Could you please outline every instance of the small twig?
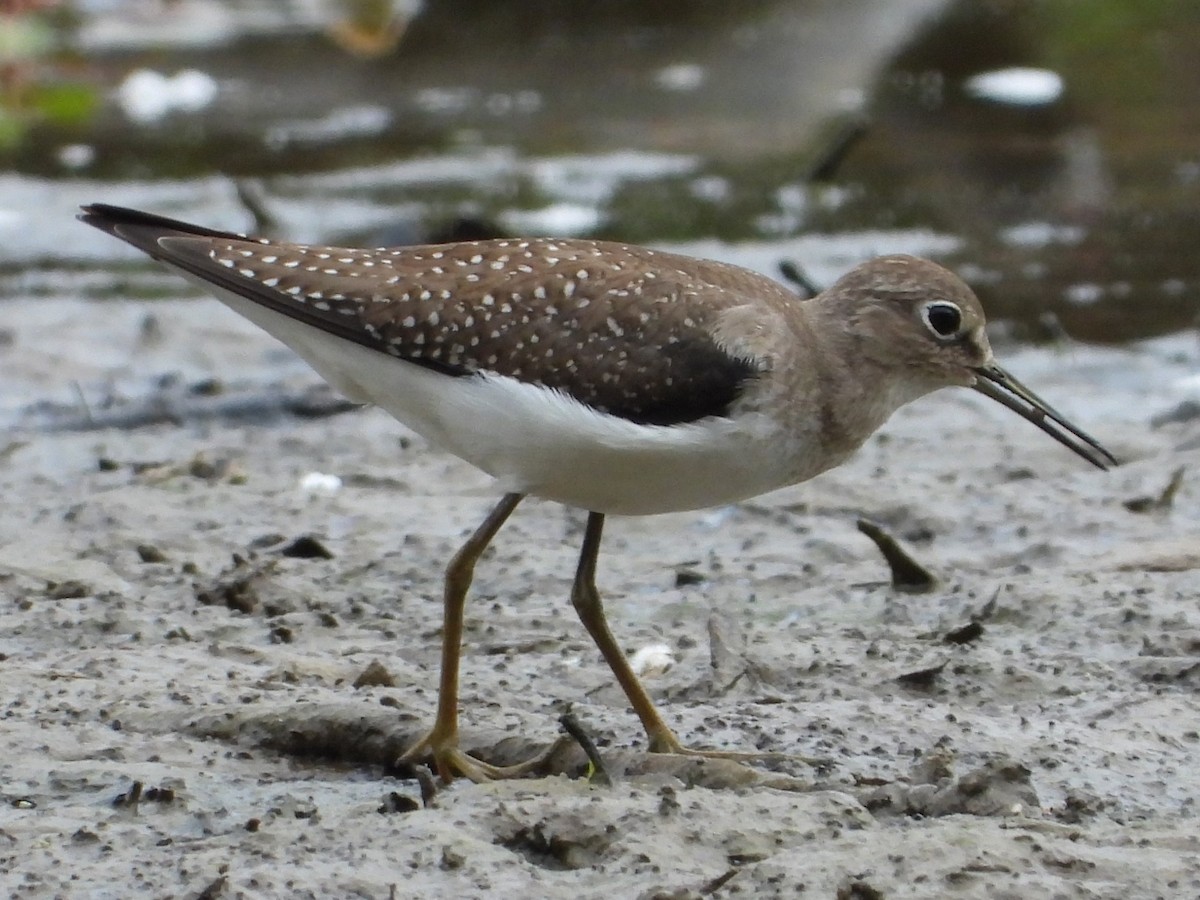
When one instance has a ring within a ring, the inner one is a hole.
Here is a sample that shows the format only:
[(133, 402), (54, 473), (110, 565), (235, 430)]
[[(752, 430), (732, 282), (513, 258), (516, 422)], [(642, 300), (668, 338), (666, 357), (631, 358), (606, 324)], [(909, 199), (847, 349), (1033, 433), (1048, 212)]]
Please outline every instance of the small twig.
[(565, 713), (560, 718), (560, 725), (580, 746), (586, 755), (593, 769), (591, 780), (599, 785), (607, 787), (612, 786), (613, 781), (604, 763), (594, 742), (571, 713)]
[(80, 407), (82, 408), (84, 421), (90, 426), (94, 428), (94, 418), (81, 385), (79, 381), (75, 380), (71, 382)]
[(863, 115), (850, 115), (840, 122), (811, 166), (806, 179), (810, 183), (830, 182), (851, 150), (867, 132), (869, 122)]
[(980, 622), (984, 622), (992, 618), (996, 612), (999, 597), (1003, 589), (1003, 585), (997, 587), (989, 599), (980, 610), (975, 618)]
[(937, 583), (936, 577), (907, 553), (893, 537), (880, 526), (866, 519), (859, 519), (857, 523), (858, 530), (871, 539), (883, 555), (891, 570), (893, 588), (912, 593), (920, 593), (927, 592), (935, 588)]
[(724, 622), (715, 614), (711, 614), (707, 622), (707, 633), (709, 640), (710, 662), (714, 682), (723, 679), (736, 663), (735, 655), (729, 646), (722, 626)]
[(796, 288), (803, 299), (810, 299), (820, 293), (820, 288), (802, 268), (792, 259), (783, 259), (778, 264), (779, 273)]
[(224, 889), (227, 879), (227, 875), (220, 875), (211, 882), (196, 896), (196, 900), (215, 900)]
[(743, 669), (737, 673), (723, 688), (719, 688), (716, 692), (717, 696), (723, 696), (733, 689), (742, 679), (750, 674), (748, 667)]
[(434, 808), (438, 789), (432, 772), (427, 766), (420, 765), (413, 767), (419, 784), (423, 808)]
[(1124, 507), (1132, 512), (1139, 513), (1169, 511), (1172, 507), (1176, 496), (1182, 484), (1186, 467), (1181, 466), (1175, 469), (1163, 491), (1156, 497), (1141, 497), (1129, 500), (1123, 502)]
[(128, 791), (119, 795), (113, 802), (113, 806), (128, 808), (136, 815), (138, 810), (138, 806), (141, 799), (144, 784), (140, 781), (134, 781)]
[(45, 431), (86, 431), (100, 429), (130, 430), (160, 424), (177, 425), (216, 420), (260, 423), (273, 417), (292, 416), (303, 419), (324, 418), (361, 408), (319, 385), (311, 389), (293, 390), (274, 385), (230, 386), (217, 395), (207, 395), (189, 390), (177, 391), (164, 390), (94, 413), (87, 403), (80, 385), (76, 383), (75, 388), (81, 413), (51, 410), (43, 427)]
[(738, 868), (731, 868), (721, 875), (711, 880), (703, 885), (698, 889), (698, 893), (703, 896), (715, 893), (735, 877), (741, 870)]
[(246, 179), (234, 179), (234, 186), (235, 192), (239, 201), (252, 218), (253, 222), (252, 233), (261, 235), (273, 233), (278, 230), (279, 224), (276, 218), (267, 207), (263, 195), (262, 185), (258, 182)]

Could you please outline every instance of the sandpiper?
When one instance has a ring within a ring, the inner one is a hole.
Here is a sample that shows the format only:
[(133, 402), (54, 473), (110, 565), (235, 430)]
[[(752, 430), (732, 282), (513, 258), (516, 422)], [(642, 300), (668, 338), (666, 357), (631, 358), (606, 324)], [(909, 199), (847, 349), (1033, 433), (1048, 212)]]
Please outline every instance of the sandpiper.
[(605, 515), (653, 514), (726, 504), (811, 478), (847, 459), (898, 407), (941, 387), (968, 386), (1004, 404), (1100, 469), (1117, 463), (1110, 453), (997, 365), (985, 334), (982, 305), (963, 281), (935, 263), (908, 256), (886, 256), (861, 264), (811, 300), (802, 300), (768, 277), (734, 266), (630, 245), (587, 240), (517, 239), (375, 249), (312, 246), (250, 238), (98, 203), (84, 208), (80, 219), (133, 245), (214, 293), (220, 300), (292, 348), (348, 399), (380, 406), (408, 427), (496, 478), (505, 494), (448, 564), (444, 585), (444, 626), (438, 706), (432, 729), (401, 758), (408, 762), (431, 758), (444, 780), (461, 774), (475, 780), (523, 775), (538, 762), (500, 768), (471, 757), (458, 746), (458, 672), (465, 600), (477, 559), (524, 496), (533, 494), (589, 512), (570, 599), (646, 730), (650, 751), (734, 755), (686, 749), (660, 715), (609, 630), (594, 579)]

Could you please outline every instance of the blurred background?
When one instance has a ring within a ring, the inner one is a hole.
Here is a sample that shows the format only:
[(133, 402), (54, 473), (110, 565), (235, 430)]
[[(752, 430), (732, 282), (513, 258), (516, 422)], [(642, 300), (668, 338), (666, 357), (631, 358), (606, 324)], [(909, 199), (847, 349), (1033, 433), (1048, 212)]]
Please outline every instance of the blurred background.
[(963, 275), (1018, 338), (1121, 342), (1195, 326), (1200, 283), (1200, 2), (1179, 0), (445, 0), (0, 0), (0, 300), (191, 296), (195, 289), (152, 268), (118, 243), (73, 221), (77, 205), (94, 200), (131, 205), (220, 227), (309, 241), (378, 245), (497, 234), (612, 237), (732, 260), (779, 276), (781, 263), (796, 263), (819, 287), (870, 254), (907, 251), (937, 258)]

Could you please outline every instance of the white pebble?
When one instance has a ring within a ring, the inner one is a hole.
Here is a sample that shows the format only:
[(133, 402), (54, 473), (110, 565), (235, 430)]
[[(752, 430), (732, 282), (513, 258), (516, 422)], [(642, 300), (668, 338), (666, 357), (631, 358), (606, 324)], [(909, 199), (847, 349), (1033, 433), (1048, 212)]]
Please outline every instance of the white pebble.
[(668, 645), (660, 643), (645, 646), (637, 650), (630, 658), (630, 665), (634, 672), (640, 677), (660, 675), (669, 670), (675, 663), (675, 658), (672, 650)]
[(342, 480), (336, 475), (318, 472), (309, 472), (301, 478), (299, 487), (302, 492), (311, 495), (320, 495), (331, 496), (337, 493), (342, 487)]

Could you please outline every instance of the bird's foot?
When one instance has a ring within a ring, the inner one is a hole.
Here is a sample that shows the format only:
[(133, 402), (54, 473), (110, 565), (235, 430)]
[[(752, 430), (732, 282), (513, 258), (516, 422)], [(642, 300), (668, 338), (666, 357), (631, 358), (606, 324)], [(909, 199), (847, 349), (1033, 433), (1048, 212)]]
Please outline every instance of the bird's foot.
[(773, 751), (738, 751), (692, 748), (683, 744), (671, 731), (650, 736), (649, 748), (650, 752), (691, 757), (732, 760), (738, 762), (800, 762), (815, 768), (820, 768), (828, 765), (828, 760)]
[(461, 749), (456, 735), (440, 735), (436, 726), (399, 757), (396, 765), (411, 766), (430, 760), (442, 782), (449, 784), (455, 777), (462, 776), (476, 783), (525, 777), (542, 769), (548, 758), (559, 749), (559, 742), (554, 743), (530, 759), (513, 765), (499, 766), (483, 761)]

